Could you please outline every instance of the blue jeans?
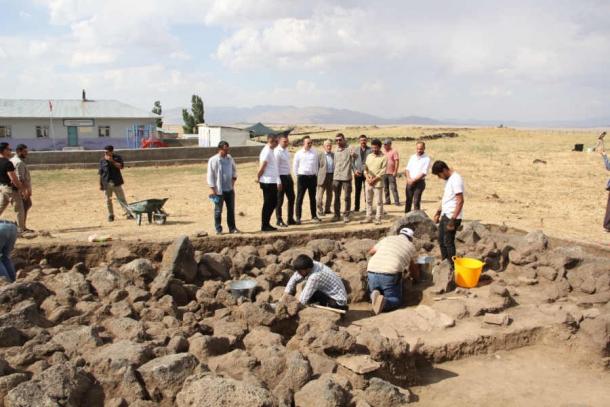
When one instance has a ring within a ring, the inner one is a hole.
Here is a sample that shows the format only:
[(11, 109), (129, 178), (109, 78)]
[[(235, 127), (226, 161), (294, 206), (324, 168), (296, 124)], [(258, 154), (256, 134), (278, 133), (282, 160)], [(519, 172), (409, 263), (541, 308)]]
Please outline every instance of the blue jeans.
[(15, 244), (17, 236), (17, 226), (12, 223), (5, 223), (0, 220), (0, 277), (6, 277), (9, 281), (14, 282), (16, 278), (16, 274), (10, 256)]
[(377, 273), (369, 271), (368, 274), (368, 284), (369, 294), (371, 294), (373, 290), (379, 290), (385, 299), (385, 305), (383, 311), (389, 311), (397, 308), (402, 305), (402, 293), (401, 274), (387, 274)]
[(222, 221), (222, 212), (223, 202), (225, 203), (227, 210), (227, 223), (230, 231), (236, 230), (235, 221), (235, 193), (232, 189), (231, 191), (226, 191), (221, 195), (217, 195), (222, 199), (217, 203), (215, 203), (214, 214), (215, 228), (217, 232), (222, 232), (221, 219)]

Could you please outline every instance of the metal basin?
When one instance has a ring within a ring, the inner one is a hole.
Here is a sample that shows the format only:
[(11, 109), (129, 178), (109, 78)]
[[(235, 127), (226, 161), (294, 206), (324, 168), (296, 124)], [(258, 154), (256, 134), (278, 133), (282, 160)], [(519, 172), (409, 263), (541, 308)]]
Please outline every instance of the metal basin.
[(239, 280), (230, 282), (230, 289), (231, 293), (235, 298), (244, 297), (251, 299), (254, 293), (255, 287), (256, 289), (257, 284), (256, 280), (248, 279), (243, 280)]
[(420, 280), (432, 280), (432, 272), (433, 266), (435, 262), (435, 257), (431, 256), (418, 256), (416, 263), (419, 267), (420, 271)]

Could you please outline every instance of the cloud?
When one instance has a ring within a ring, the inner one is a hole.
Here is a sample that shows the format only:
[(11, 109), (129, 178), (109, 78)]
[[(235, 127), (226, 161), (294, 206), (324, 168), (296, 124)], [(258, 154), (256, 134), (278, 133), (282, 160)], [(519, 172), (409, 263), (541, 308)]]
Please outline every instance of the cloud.
[[(48, 9), (48, 19), (31, 32), (26, 28), (21, 32), (0, 38), (0, 61), (4, 77), (15, 79), (0, 81), (0, 94), (17, 97), (47, 92), (56, 95), (72, 95), (75, 87), (89, 86), (105, 97), (120, 98), (141, 106), (157, 98), (176, 104), (186, 96), (199, 91), (209, 103), (243, 105), (273, 102), (296, 105), (325, 105), (363, 110), (388, 117), (415, 114), (439, 117), (474, 116), (484, 118), (540, 119), (607, 115), (606, 96), (610, 90), (610, 73), (606, 59), (610, 52), (610, 2), (594, 0), (516, 0), (509, 2), (434, 0), (427, 2), (388, 0), (382, 2), (325, 0), (298, 1), (272, 0), (131, 0), (34, 0)], [(22, 6), (21, 16), (31, 23), (38, 14)], [(46, 24), (50, 27), (41, 33), (40, 26)]]

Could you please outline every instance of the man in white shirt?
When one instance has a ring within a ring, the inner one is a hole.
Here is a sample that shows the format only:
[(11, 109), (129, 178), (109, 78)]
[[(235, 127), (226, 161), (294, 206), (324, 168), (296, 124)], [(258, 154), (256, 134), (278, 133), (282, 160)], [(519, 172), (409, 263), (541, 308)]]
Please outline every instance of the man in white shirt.
[(425, 144), (422, 140), (416, 143), (416, 154), (412, 155), (410, 158), (406, 168), (405, 173), (407, 180), (405, 213), (410, 212), (413, 205), (415, 210), (421, 210), (421, 200), (423, 192), (426, 186), (425, 179), (430, 166), (430, 158), (425, 152)]
[(268, 135), (266, 145), (261, 152), (259, 158), (259, 167), (257, 175), (257, 180), (263, 193), (263, 203), (261, 219), (261, 231), (265, 232), (272, 231), (277, 231), (277, 228), (271, 226), (270, 221), (272, 215), (277, 205), (278, 190), (281, 190), (282, 184), (279, 175), (278, 167), (273, 150), (277, 147), (278, 143), (276, 136)]
[(464, 195), (464, 182), (462, 177), (455, 171), (449, 168), (445, 162), (441, 161), (435, 161), (432, 167), (432, 173), (442, 179), (446, 181), (440, 209), (439, 208), (434, 217), (435, 223), (439, 223), (439, 234), (438, 238), (442, 257), (443, 260), (448, 259), (453, 268), (453, 258), (456, 254), (455, 241), (456, 230), (459, 228), (463, 217)]
[[(289, 225), (295, 225), (296, 223), (294, 219), (294, 209), (295, 197), (293, 180), (291, 175), (290, 160), (290, 153), (288, 149), (289, 142), (288, 135), (283, 134), (279, 138), (279, 146), (273, 151), (278, 165), (278, 169), (282, 187), (282, 189), (278, 191), (278, 197), (276, 211), (276, 216), (277, 226), (282, 227), (286, 227)], [(288, 203), (288, 212), (287, 225), (283, 220), (282, 213), (282, 209), (284, 201), (284, 196), (286, 196)]]
[(293, 162), (293, 171), (297, 177), (296, 217), (296, 224), (301, 224), (302, 208), (305, 192), (308, 193), (312, 221), (318, 224), (321, 220), (317, 217), (316, 210), (316, 194), (318, 166), (318, 156), (316, 152), (312, 147), (312, 139), (308, 136), (303, 137), (303, 148), (296, 153)]

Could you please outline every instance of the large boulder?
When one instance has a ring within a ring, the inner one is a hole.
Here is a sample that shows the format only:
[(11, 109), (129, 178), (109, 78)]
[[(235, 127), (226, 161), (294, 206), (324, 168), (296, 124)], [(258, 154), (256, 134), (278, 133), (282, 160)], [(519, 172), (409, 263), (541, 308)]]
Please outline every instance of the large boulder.
[(414, 232), (416, 238), (420, 238), (425, 235), (432, 237), (436, 236), (437, 232), (437, 226), (428, 216), (425, 212), (420, 210), (421, 211), (413, 211), (398, 219), (393, 223), (388, 232), (388, 236), (397, 235), (400, 230), (405, 227), (411, 228)]
[(484, 238), (490, 235), (490, 233), (486, 226), (477, 221), (473, 221), (468, 223), (463, 227), (462, 231), (457, 234), (456, 239), (466, 244), (470, 245), (475, 244)]
[(119, 273), (105, 266), (90, 269), (87, 279), (95, 290), (97, 294), (100, 298), (105, 298), (117, 289), (125, 285), (124, 277)]
[(156, 272), (154, 267), (150, 260), (143, 258), (139, 258), (121, 266), (120, 273), (133, 284), (140, 288), (145, 288), (145, 285), (150, 283), (156, 275)]
[(374, 246), (376, 243), (376, 241), (371, 239), (357, 239), (348, 241), (344, 245), (344, 250), (340, 253), (346, 255), (349, 260), (356, 262), (362, 261), (367, 259), (369, 252)]
[(137, 370), (140, 374), (149, 394), (154, 401), (159, 402), (163, 405), (170, 406), (174, 405), (174, 400), (176, 395), (180, 390), (184, 381), (195, 372), (195, 370), (199, 363), (195, 356), (189, 353), (178, 353), (157, 358), (150, 361), (139, 367)]
[(299, 255), (303, 254), (313, 258), (315, 257), (313, 250), (309, 249), (301, 248), (294, 248), (285, 251), (279, 255), (278, 260), (282, 267), (291, 267), (293, 262)]
[(291, 352), (286, 357), (286, 366), (281, 380), (273, 390), (274, 395), (281, 401), (286, 403), (288, 405), (292, 404), (292, 401), (294, 393), (302, 388), (312, 377), (312, 370), (308, 360), (304, 358), (302, 354), (298, 352)]
[(54, 335), (52, 341), (57, 344), (63, 347), (67, 355), (72, 356), (79, 355), (91, 350), (103, 344), (103, 342), (98, 333), (96, 328), (88, 325), (75, 325), (66, 327), (62, 326), (57, 329), (58, 332)]
[(55, 274), (52, 278), (46, 280), (47, 287), (56, 292), (69, 289), (78, 297), (82, 297), (91, 294), (90, 285), (82, 274), (73, 270), (67, 272)]
[(230, 269), (231, 271), (232, 263), (231, 258), (217, 253), (204, 253), (201, 259), (201, 262), (205, 268), (208, 273), (214, 278), (222, 280), (227, 280), (231, 278)]
[(311, 250), (318, 259), (323, 256), (325, 256), (329, 253), (335, 251), (339, 248), (340, 244), (336, 240), (330, 239), (315, 239), (310, 241), (306, 245), (307, 249)]
[(410, 394), (406, 391), (386, 381), (376, 377), (374, 377), (369, 381), (369, 385), (364, 392), (364, 399), (372, 406), (395, 406), (397, 407), (405, 405), (409, 403)]
[(340, 385), (333, 380), (329, 375), (324, 375), (319, 378), (309, 382), (294, 395), (295, 407), (330, 407), (345, 406), (348, 404), (349, 396), (348, 392)]
[(94, 405), (98, 404), (87, 398), (88, 392), (93, 384), (89, 377), (73, 366), (67, 363), (64, 363), (50, 367), (32, 380), (20, 384), (9, 392), (4, 399), (4, 406), (10, 407), (51, 406), (59, 406), (75, 407), (87, 405)]
[(334, 269), (343, 281), (348, 295), (348, 301), (351, 303), (366, 301), (368, 295), (367, 290), (367, 281), (366, 264), (365, 262), (355, 263), (342, 260), (337, 260), (334, 265)]
[(153, 355), (151, 346), (148, 344), (142, 344), (131, 342), (126, 340), (122, 340), (98, 348), (93, 352), (85, 356), (85, 357), (96, 370), (99, 369), (119, 370), (119, 369), (131, 366), (139, 366), (145, 363), (151, 359)]
[(22, 301), (32, 299), (37, 305), (41, 305), (42, 303), (51, 293), (46, 286), (39, 282), (35, 281), (27, 281), (23, 282), (17, 282), (0, 288), (0, 307), (8, 307), (8, 309)]
[(228, 378), (224, 378), (208, 375), (194, 375), (187, 379), (182, 389), (178, 394), (176, 398), (176, 407), (212, 407), (221, 406), (244, 407), (275, 407), (277, 404), (271, 393), (262, 387)]
[(188, 283), (194, 282), (197, 276), (198, 267), (195, 258), (193, 247), (188, 237), (184, 235), (179, 237), (165, 250), (160, 268), (161, 272), (168, 271), (176, 277)]
[(11, 326), (20, 329), (28, 329), (34, 327), (41, 327), (43, 328), (51, 326), (51, 322), (46, 319), (35, 302), (28, 300), (20, 303), (13, 307), (10, 312), (0, 315), (0, 326)]

